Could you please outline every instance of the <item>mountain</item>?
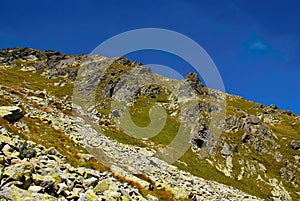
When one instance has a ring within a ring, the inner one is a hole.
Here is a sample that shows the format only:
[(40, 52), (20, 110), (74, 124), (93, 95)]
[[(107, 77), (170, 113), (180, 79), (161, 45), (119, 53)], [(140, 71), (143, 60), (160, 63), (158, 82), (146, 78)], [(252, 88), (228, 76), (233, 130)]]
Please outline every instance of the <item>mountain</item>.
[(66, 55), (59, 52), (47, 50), (43, 51), (29, 48), (0, 49), (0, 200), (196, 200), (300, 200), (300, 165), (300, 117), (291, 111), (281, 110), (274, 105), (267, 106), (232, 95), (205, 87), (194, 72), (187, 74), (183, 80), (173, 80), (151, 72), (150, 68), (122, 57), (111, 58), (95, 55)]

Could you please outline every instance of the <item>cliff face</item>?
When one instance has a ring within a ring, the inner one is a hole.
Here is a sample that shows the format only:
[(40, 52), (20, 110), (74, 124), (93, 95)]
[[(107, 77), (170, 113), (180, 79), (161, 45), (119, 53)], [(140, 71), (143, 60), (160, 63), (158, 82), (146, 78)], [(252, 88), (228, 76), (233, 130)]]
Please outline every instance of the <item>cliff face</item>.
[(300, 117), (289, 111), (280, 110), (274, 105), (266, 106), (204, 87), (196, 74), (190, 73), (181, 81), (169, 79), (151, 72), (150, 68), (124, 58), (109, 58), (92, 55), (66, 55), (52, 51), (42, 51), (29, 48), (17, 48), (0, 50), (0, 189), (0, 199), (20, 200), (25, 196), (33, 200), (135, 200), (261, 200), (299, 200), (300, 168), (299, 163)]

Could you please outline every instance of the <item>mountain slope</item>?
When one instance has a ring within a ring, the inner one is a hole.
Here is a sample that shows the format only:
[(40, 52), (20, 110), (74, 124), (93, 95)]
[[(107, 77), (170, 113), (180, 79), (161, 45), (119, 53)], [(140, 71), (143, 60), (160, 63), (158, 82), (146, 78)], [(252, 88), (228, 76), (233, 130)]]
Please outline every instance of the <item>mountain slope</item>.
[[(196, 74), (191, 73), (186, 76), (185, 81), (172, 80), (152, 73), (149, 68), (125, 58), (107, 58), (98, 56), (76, 55), (66, 55), (51, 51), (42, 51), (26, 48), (0, 50), (0, 106), (16, 105), (22, 109), (24, 117), (14, 123), (1, 118), (0, 125), (11, 133), (49, 148), (53, 146), (61, 155), (65, 156), (65, 160), (57, 163), (69, 163), (74, 166), (83, 166), (104, 172), (111, 171), (110, 181), (116, 179), (138, 190), (137, 196), (146, 197), (150, 201), (150, 193), (161, 200), (188, 199), (197, 200), (226, 198), (230, 200), (257, 199), (241, 191), (266, 200), (299, 200), (299, 160), (300, 118), (292, 112), (279, 110), (276, 106), (266, 106), (246, 100), (240, 97), (205, 88), (199, 80)], [(182, 139), (192, 146), (186, 150), (178, 146), (171, 147), (173, 153), (183, 154), (172, 166), (157, 158), (168, 160), (169, 152), (164, 152), (174, 140), (182, 128), (193, 128), (191, 137)], [(9, 191), (7, 186), (13, 186), (26, 190), (31, 186), (39, 186), (38, 182), (32, 180), (30, 185), (18, 184), (6, 184), (14, 179), (1, 176), (2, 196)], [(92, 192), (88, 190), (97, 186), (97, 182), (85, 187), (83, 178), (78, 183), (81, 194), (70, 193), (76, 199)], [(120, 184), (119, 188), (120, 194), (112, 195), (107, 193), (118, 192), (116, 188), (97, 193), (94, 196), (118, 197), (131, 195), (120, 190), (125, 188)], [(55, 199), (59, 197), (69, 199), (65, 192), (75, 190), (73, 185), (58, 194), (49, 193), (49, 189), (44, 188), (37, 192), (51, 195)], [(3, 150), (7, 144), (17, 153), (21, 154), (20, 147), (1, 140), (1, 155), (8, 160)], [(145, 132), (141, 138), (131, 134), (129, 118), (140, 128), (138, 134)], [(165, 117), (159, 113), (151, 119), (151, 112), (158, 105), (166, 111)], [(1, 172), (5, 172), (15, 164), (9, 162), (1, 164)], [(197, 107), (184, 106), (189, 97), (193, 97)], [(123, 121), (120, 117), (127, 112), (131, 116)], [(146, 135), (157, 129), (159, 131), (151, 137)], [(164, 121), (163, 128), (157, 128)], [(122, 110), (125, 106), (128, 110)]]

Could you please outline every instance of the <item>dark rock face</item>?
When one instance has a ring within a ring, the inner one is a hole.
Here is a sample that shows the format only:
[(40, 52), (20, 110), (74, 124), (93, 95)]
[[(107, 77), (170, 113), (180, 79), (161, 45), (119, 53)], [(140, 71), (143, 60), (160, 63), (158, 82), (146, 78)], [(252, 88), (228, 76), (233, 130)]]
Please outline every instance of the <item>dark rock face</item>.
[(251, 138), (251, 136), (249, 134), (245, 133), (242, 137), (242, 143), (247, 143)]
[(139, 62), (135, 62), (131, 61), (128, 59), (124, 57), (121, 57), (115, 60), (116, 65), (117, 64), (121, 64), (122, 65), (134, 67), (142, 65), (143, 64)]
[(225, 130), (226, 130), (230, 132), (234, 132), (239, 130), (242, 129), (242, 118), (244, 117), (230, 116), (226, 119)]
[(144, 95), (151, 98), (156, 98), (158, 94), (159, 95), (161, 93), (161, 89), (160, 86), (156, 85), (152, 85), (148, 86), (141, 88), (140, 94), (143, 95)]
[(46, 70), (50, 70), (49, 74), (49, 78), (54, 78), (59, 77), (66, 76), (67, 80), (74, 81), (78, 70), (79, 64), (87, 57), (82, 55), (66, 55), (59, 52), (50, 50), (42, 51), (30, 48), (13, 48), (11, 49), (6, 49), (0, 50), (0, 64), (10, 65), (13, 66), (17, 66), (19, 62), (29, 62), (32, 68), (38, 71), (48, 69)]
[(226, 119), (226, 123), (225, 128), (226, 132), (236, 132), (240, 130), (244, 130), (245, 133), (243, 135), (241, 141), (244, 144), (250, 143), (252, 148), (258, 152), (263, 154), (266, 150), (265, 149), (265, 141), (269, 141), (271, 142), (273, 141), (271, 136), (268, 131), (269, 127), (259, 119), (255, 116), (251, 115), (244, 115), (239, 117), (235, 116), (230, 116)]
[[(130, 72), (125, 74), (116, 84), (113, 90), (114, 94), (113, 95), (113, 99), (115, 100), (128, 102), (129, 101), (134, 97), (141, 92), (141, 89), (145, 87), (154, 81), (153, 75), (149, 67), (143, 66), (137, 66), (130, 71)], [(154, 93), (156, 89), (151, 89), (145, 91), (150, 94), (147, 95), (149, 95)]]
[(194, 89), (197, 94), (202, 95), (206, 93), (203, 90), (204, 85), (201, 82), (197, 74), (195, 73), (190, 73), (192, 72), (188, 73), (185, 77), (185, 80), (189, 83), (192, 88), (193, 89)]
[(300, 150), (300, 140), (293, 140), (290, 145), (292, 149), (299, 150)]
[(0, 117), (1, 117), (5, 119), (11, 123), (13, 123), (17, 121), (23, 117), (22, 110), (21, 108), (14, 106), (4, 106), (0, 107)]
[(198, 148), (204, 147), (213, 142), (215, 137), (215, 134), (210, 130), (208, 125), (204, 124), (202, 124), (199, 129), (197, 135), (195, 135), (193, 136), (191, 141), (193, 145), (194, 144), (197, 145)]

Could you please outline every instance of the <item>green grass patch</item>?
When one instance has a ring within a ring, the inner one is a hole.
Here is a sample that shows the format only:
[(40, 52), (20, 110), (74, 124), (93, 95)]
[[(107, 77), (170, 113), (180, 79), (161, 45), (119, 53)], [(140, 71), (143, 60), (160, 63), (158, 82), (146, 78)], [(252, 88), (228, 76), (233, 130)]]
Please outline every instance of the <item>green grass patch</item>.
[(67, 95), (71, 96), (73, 92), (73, 84), (71, 83), (66, 83), (65, 86), (54, 86), (54, 83), (62, 80), (62, 78), (51, 79), (47, 79), (45, 76), (41, 75), (44, 71), (30, 72), (20, 72), (20, 67), (16, 67), (14, 68), (0, 68), (0, 84), (3, 85), (14, 88), (16, 89), (25, 87), (34, 90), (45, 90), (50, 94), (59, 98), (61, 98)]

